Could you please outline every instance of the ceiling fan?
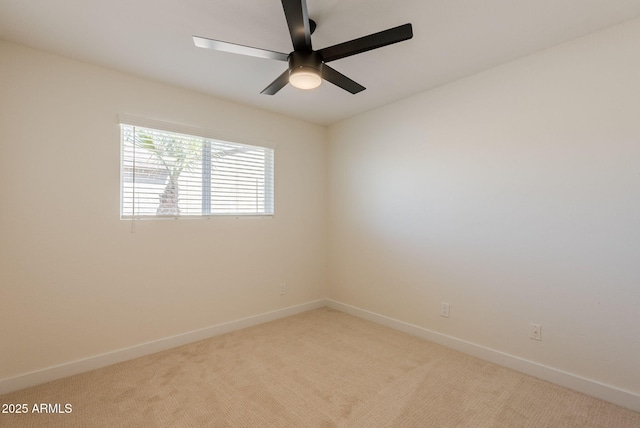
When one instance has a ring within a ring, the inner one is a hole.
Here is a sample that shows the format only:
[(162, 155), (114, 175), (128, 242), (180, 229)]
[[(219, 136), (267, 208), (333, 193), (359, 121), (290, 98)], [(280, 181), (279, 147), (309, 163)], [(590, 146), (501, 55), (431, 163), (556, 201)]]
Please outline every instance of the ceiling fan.
[(284, 72), (263, 90), (261, 94), (274, 95), (289, 83), (300, 89), (312, 89), (320, 85), (323, 79), (328, 81), (353, 94), (360, 92), (366, 88), (345, 76), (325, 63), (413, 38), (412, 27), (409, 23), (332, 46), (313, 51), (310, 37), (316, 27), (316, 23), (308, 17), (306, 0), (282, 0), (282, 4), (294, 50), (288, 54), (216, 40), (197, 36), (193, 36), (194, 44), (199, 47), (263, 58), (279, 60), (288, 62), (288, 69)]

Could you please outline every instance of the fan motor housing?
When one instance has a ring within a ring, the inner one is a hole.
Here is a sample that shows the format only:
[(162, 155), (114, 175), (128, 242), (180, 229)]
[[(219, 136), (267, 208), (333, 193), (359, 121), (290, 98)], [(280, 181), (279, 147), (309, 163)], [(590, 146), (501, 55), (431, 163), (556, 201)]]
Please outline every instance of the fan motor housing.
[(318, 75), (322, 75), (322, 64), (323, 64), (321, 55), (317, 52), (311, 51), (295, 51), (291, 52), (288, 58), (289, 67), (290, 71), (292, 71), (301, 68), (311, 68), (317, 71)]

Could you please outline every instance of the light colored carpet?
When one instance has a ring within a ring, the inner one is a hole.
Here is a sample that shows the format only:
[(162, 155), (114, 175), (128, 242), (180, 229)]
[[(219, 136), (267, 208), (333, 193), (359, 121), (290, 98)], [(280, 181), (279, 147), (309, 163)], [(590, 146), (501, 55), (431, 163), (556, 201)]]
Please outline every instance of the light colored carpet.
[(73, 405), (71, 414), (0, 415), (0, 426), (19, 427), (292, 427), (578, 427), (640, 427), (640, 414), (466, 355), (420, 339), (328, 308), (323, 308), (221, 336), (1, 396), (0, 403), (56, 403)]

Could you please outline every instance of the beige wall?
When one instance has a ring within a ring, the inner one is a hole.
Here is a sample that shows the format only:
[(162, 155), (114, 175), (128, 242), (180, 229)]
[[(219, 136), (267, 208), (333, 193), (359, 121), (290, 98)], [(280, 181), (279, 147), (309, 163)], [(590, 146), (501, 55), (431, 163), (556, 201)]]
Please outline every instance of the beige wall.
[[(257, 314), (324, 298), (326, 279), (326, 128), (22, 47), (0, 41), (0, 379)], [(244, 220), (226, 219), (137, 222), (134, 235), (129, 222), (119, 220), (119, 112), (276, 143), (276, 216), (270, 220)], [(288, 282), (288, 294), (279, 296), (279, 282)]]
[[(328, 298), (638, 394), (640, 390), (640, 79), (640, 20), (635, 20), (336, 124), (329, 128), (329, 277)], [(542, 324), (542, 342), (528, 339), (530, 322)], [(440, 301), (450, 302), (451, 318), (440, 317)]]

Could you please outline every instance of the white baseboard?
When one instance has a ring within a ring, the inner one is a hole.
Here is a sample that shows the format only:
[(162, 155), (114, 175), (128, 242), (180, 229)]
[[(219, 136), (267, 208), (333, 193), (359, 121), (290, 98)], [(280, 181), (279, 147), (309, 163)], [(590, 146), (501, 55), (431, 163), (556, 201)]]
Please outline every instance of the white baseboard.
[(636, 411), (640, 411), (640, 395), (633, 392), (622, 389), (531, 361), (450, 336), (366, 310), (332, 300), (326, 299), (326, 305), (331, 308), (425, 339), (479, 358), (556, 384)]
[(3, 394), (88, 371), (147, 355), (230, 332), (264, 323), (314, 309), (326, 306), (326, 300), (323, 299), (272, 311), (185, 333), (144, 343), (130, 347), (74, 361), (0, 380), (0, 394)]

